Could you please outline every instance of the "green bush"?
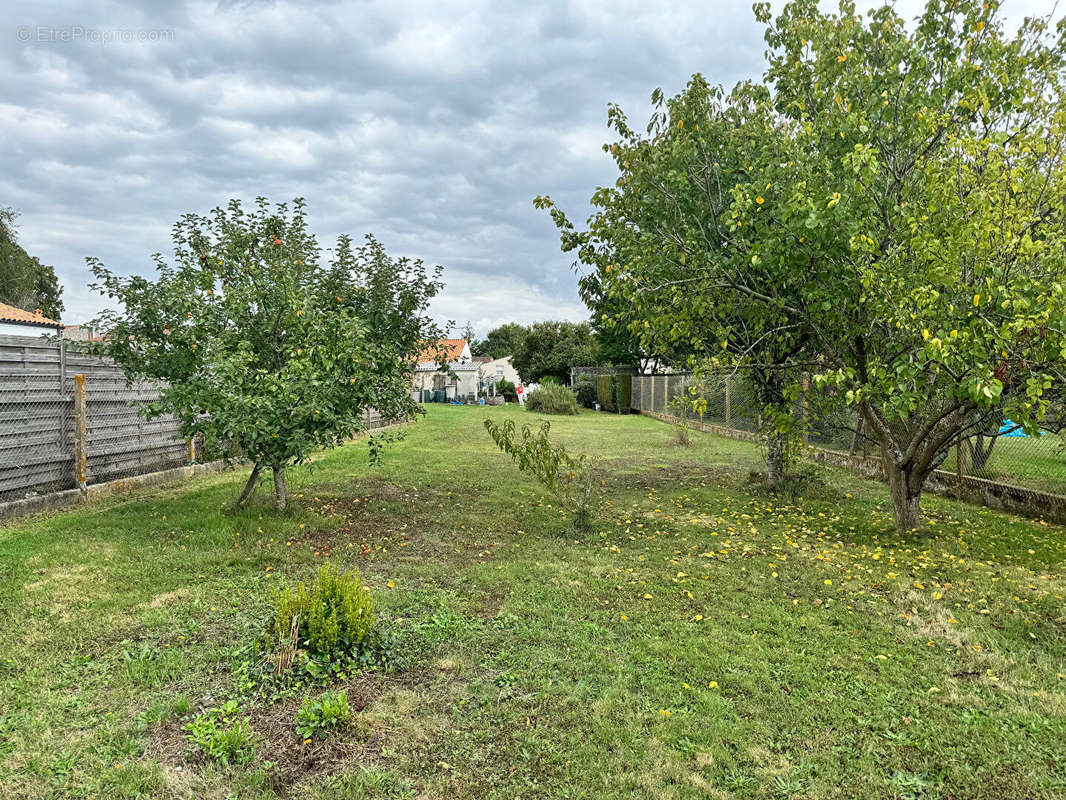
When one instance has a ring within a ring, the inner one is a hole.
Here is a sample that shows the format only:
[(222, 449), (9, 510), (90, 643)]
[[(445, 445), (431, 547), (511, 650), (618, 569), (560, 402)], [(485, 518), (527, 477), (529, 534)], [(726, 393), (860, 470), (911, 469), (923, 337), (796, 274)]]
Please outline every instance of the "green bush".
[(525, 403), (527, 410), (538, 413), (566, 415), (577, 415), (579, 411), (574, 394), (567, 388), (557, 383), (545, 383), (527, 396)]
[(608, 375), (600, 375), (596, 377), (596, 391), (597, 401), (600, 406), (600, 410), (605, 411), (612, 412), (616, 411), (615, 398), (612, 382), (612, 376)]
[(275, 595), (274, 634), (279, 642), (288, 643), (295, 627), (299, 641), (313, 653), (343, 653), (358, 648), (371, 632), (375, 618), (372, 599), (355, 569), (341, 574), (326, 564), (320, 570), (311, 584), (300, 583), (296, 587), (279, 590)]
[(338, 729), (348, 725), (351, 717), (346, 690), (323, 694), (318, 700), (305, 699), (296, 716), (296, 729), (303, 739), (320, 738)]
[(515, 384), (507, 379), (502, 379), (496, 382), (496, 393), (503, 396), (508, 401), (513, 402), (517, 402), (517, 393)]
[(592, 529), (595, 508), (599, 495), (594, 473), (595, 468), (586, 455), (570, 455), (562, 445), (552, 443), (549, 438), (550, 423), (545, 420), (535, 432), (529, 425), (523, 425), (519, 434), (513, 420), (506, 420), (502, 425), (486, 418), (484, 425), (499, 448), (509, 455), (522, 472), (531, 472), (543, 486), (553, 494), (561, 506), (571, 513), (573, 527), (580, 532), (586, 533)]
[(591, 409), (597, 401), (596, 383), (594, 379), (589, 377), (581, 377), (576, 380), (572, 389), (575, 393), (576, 399), (579, 405)]
[(248, 719), (237, 716), (240, 710), (236, 701), (229, 701), (223, 706), (205, 711), (184, 727), (186, 738), (207, 758), (215, 760), (223, 764), (246, 764), (255, 758), (257, 743)]
[(631, 410), (632, 400), (632, 376), (628, 375), (616, 375), (612, 377), (612, 386), (616, 409), (618, 413), (628, 414)]

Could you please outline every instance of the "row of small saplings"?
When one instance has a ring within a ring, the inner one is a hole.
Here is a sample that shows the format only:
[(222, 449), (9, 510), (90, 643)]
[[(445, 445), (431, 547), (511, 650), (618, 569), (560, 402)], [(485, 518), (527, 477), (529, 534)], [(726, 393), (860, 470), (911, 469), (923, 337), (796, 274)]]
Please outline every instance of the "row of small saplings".
[[(245, 661), (237, 664), (235, 697), (215, 708), (205, 710), (183, 728), (195, 754), (226, 764), (247, 764), (256, 758), (258, 742), (246, 708), (251, 701), (274, 702), (335, 680), (344, 680), (352, 673), (383, 664), (388, 658), (386, 638), (375, 626), (376, 618), (372, 599), (356, 570), (340, 572), (327, 565), (320, 569), (314, 580), (275, 592), (272, 624), (252, 649)], [(293, 731), (307, 744), (337, 733), (352, 722), (347, 690), (329, 691), (314, 699), (306, 695), (293, 720)]]

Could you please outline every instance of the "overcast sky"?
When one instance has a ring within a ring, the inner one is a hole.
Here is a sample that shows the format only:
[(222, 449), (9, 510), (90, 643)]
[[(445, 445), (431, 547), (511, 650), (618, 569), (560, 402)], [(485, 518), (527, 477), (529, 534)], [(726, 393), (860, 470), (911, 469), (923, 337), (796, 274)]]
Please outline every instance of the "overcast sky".
[[(325, 245), (340, 232), (377, 235), (390, 251), (445, 265), (447, 287), (433, 309), (441, 320), (471, 321), (481, 335), (499, 322), (585, 318), (571, 265), (546, 214), (531, 207), (534, 195), (549, 194), (573, 216), (584, 220), (593, 187), (614, 180), (612, 165), (604, 153), (607, 103), (619, 102), (634, 120), (646, 120), (654, 87), (674, 94), (694, 71), (727, 85), (762, 72), (763, 40), (747, 0), (704, 2), (625, 0), (574, 2), (378, 2), (297, 4), (285, 2), (37, 2), (13, 7), (8, 0), (0, 49), (0, 205), (18, 208), (22, 244), (55, 268), (64, 287), (65, 322), (87, 321), (103, 302), (89, 290), (84, 258), (93, 254), (118, 271), (150, 273), (152, 252), (170, 253), (170, 226), (185, 211), (205, 212), (233, 197), (307, 198), (313, 228)], [(1005, 0), (1009, 18), (1050, 11), (1052, 0)], [(913, 17), (918, 1), (899, 2), (902, 14)]]

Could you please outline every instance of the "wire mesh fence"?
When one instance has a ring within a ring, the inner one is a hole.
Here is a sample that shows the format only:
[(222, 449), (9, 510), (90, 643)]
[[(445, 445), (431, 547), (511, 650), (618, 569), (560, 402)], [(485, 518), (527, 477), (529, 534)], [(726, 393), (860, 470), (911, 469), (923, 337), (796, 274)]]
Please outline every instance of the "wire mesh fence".
[[(1002, 420), (987, 431), (950, 450), (940, 468), (953, 474), (984, 479), (999, 484), (1066, 496), (1066, 446), (1054, 423), (1050, 423), (1037, 435), (1026, 435), (1011, 420)], [(677, 374), (633, 377), (632, 407), (636, 410), (752, 433), (759, 429), (760, 405), (754, 401), (742, 374), (731, 372), (714, 375)], [(854, 410), (826, 400), (812, 389), (797, 396), (794, 413), (803, 420), (806, 443), (815, 447), (879, 460), (880, 453), (875, 443), (864, 435)], [(706, 405), (702, 413), (695, 411), (693, 401), (699, 399)]]

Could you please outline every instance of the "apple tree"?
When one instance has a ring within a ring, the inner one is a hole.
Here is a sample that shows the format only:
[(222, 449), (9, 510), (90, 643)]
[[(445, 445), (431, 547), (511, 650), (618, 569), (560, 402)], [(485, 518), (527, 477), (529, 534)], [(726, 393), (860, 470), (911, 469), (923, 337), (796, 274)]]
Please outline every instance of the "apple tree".
[(441, 335), (428, 316), (428, 304), (441, 288), (441, 267), (428, 272), (420, 261), (392, 258), (372, 235), (356, 248), (349, 237), (341, 236), (327, 258), (309, 229), (304, 200), (273, 205), (259, 197), (251, 210), (235, 200), (207, 215), (186, 214), (173, 226), (174, 261), (155, 255), (155, 277), (120, 277), (96, 259), (89, 259), (97, 290), (117, 303), (117, 309), (104, 312), (96, 323), (107, 336), (103, 346), (132, 379), (149, 378), (160, 384), (160, 397), (143, 410), (150, 416), (172, 414), (179, 420), (183, 437), (203, 436), (207, 445), (237, 454), (252, 464), (252, 471), (237, 504), (247, 501), (263, 469), (272, 470), (277, 507), (285, 509), (287, 498), (286, 467), (305, 461), (315, 448), (336, 446), (362, 429), (364, 412), (375, 408), (387, 420), (401, 420), (418, 411), (410, 393), (410, 375), (422, 343)]

